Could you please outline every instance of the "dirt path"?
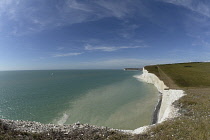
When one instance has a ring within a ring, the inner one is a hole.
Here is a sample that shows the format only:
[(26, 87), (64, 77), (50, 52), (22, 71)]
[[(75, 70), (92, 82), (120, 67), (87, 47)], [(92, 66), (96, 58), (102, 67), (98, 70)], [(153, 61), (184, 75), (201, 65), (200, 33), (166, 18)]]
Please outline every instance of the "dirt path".
[(171, 89), (180, 89), (180, 87), (176, 85), (172, 79), (168, 76), (167, 77), (167, 73), (166, 75), (164, 71), (163, 73), (163, 70), (158, 66), (157, 66), (160, 77), (159, 77), (165, 84), (167, 86)]

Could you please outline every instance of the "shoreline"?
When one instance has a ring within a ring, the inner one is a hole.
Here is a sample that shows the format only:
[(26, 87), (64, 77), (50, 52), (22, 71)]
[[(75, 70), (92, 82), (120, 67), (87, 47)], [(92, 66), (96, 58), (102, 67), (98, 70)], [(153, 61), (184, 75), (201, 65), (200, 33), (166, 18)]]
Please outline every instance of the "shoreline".
[(157, 123), (160, 123), (168, 119), (173, 118), (179, 116), (178, 109), (173, 106), (173, 102), (177, 100), (183, 96), (185, 95), (183, 90), (173, 90), (166, 86), (163, 81), (162, 81), (154, 74), (149, 72), (143, 68), (143, 73), (139, 78), (144, 81), (151, 84), (155, 84), (154, 85), (158, 90), (161, 94), (161, 103), (159, 103), (160, 107), (159, 110), (154, 111), (157, 113), (158, 113), (157, 118)]
[(137, 76), (138, 79), (150, 84), (153, 84), (157, 89), (161, 95), (159, 98), (158, 102), (153, 113), (152, 120), (152, 124), (150, 125), (140, 127), (134, 130), (126, 130), (123, 132), (128, 132), (134, 134), (141, 134), (147, 131), (156, 124), (161, 123), (169, 119), (172, 119), (179, 116), (180, 115), (178, 112), (179, 109), (174, 107), (173, 104), (173, 102), (179, 99), (183, 96), (185, 95), (183, 90), (173, 90), (166, 86), (163, 81), (160, 80), (155, 74), (151, 73), (149, 73), (144, 67), (143, 70), (143, 74), (142, 74), (139, 76)]
[(158, 116), (162, 102), (162, 94), (163, 93), (159, 92), (159, 97), (157, 98), (159, 98), (157, 103), (153, 112), (151, 123), (152, 124), (156, 124), (158, 121)]
[[(125, 130), (109, 128), (101, 126), (97, 126), (86, 124), (80, 124), (79, 122), (71, 125), (62, 125), (46, 124), (42, 124), (38, 122), (22, 121), (14, 121), (10, 120), (0, 119), (4, 124), (8, 125), (12, 129), (24, 132), (41, 133), (44, 131), (56, 130), (57, 131), (62, 131), (68, 134), (70, 130), (79, 130), (79, 128), (83, 128), (83, 127), (88, 129), (90, 127), (99, 130), (99, 129), (103, 130), (103, 131), (108, 129), (109, 130), (115, 131), (132, 134), (140, 134), (146, 132), (152, 127), (157, 124), (167, 120), (170, 119), (174, 118), (180, 115), (178, 112), (179, 109), (174, 107), (172, 103), (180, 98), (185, 95), (183, 90), (174, 90), (170, 89), (154, 74), (149, 72), (143, 68), (143, 74), (137, 77), (139, 79), (147, 83), (153, 84), (158, 90), (160, 95), (159, 94), (159, 99), (157, 104), (155, 107), (152, 117), (152, 123), (153, 124), (140, 127), (133, 130)], [(66, 129), (68, 128), (69, 130)]]

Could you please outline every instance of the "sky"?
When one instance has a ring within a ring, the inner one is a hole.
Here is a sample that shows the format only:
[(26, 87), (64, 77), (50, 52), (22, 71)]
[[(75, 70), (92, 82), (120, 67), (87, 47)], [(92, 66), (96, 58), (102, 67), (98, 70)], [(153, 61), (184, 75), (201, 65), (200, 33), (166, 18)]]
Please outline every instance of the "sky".
[(29, 0), (0, 0), (0, 70), (25, 70), (58, 69), (120, 69), (126, 67), (142, 67), (146, 65), (156, 64), (173, 63), (196, 61), (210, 61), (210, 1), (206, 0)]

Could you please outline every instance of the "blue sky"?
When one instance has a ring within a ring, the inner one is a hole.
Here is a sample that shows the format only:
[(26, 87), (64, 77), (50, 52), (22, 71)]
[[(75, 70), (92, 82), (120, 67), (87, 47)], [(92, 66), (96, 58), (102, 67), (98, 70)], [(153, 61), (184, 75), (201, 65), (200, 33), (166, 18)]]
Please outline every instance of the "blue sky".
[(97, 68), (102, 69), (116, 69), (127, 67), (141, 67), (145, 65), (167, 63), (172, 63), (194, 61), (210, 61), (210, 1), (204, 0), (29, 0), (0, 0), (0, 70), (16, 70), (49, 69), (93, 69)]

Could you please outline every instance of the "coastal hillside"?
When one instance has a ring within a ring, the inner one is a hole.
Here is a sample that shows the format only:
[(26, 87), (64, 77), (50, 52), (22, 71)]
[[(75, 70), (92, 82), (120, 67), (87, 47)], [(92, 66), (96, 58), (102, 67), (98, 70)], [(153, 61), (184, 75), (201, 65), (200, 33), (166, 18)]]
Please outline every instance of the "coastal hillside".
[(47, 139), (60, 140), (64, 139), (81, 140), (183, 140), (210, 140), (210, 6), (210, 0), (0, 0), (0, 134), (0, 140), (20, 140)]
[(161, 80), (163, 80), (165, 84), (171, 88), (185, 88), (183, 89), (192, 88), (208, 88), (210, 85), (210, 63), (195, 62), (193, 63), (188, 63), (170, 64), (162, 65), (148, 66), (144, 67), (150, 72), (153, 73), (158, 76)]
[(170, 64), (162, 65), (146, 66), (145, 69), (159, 77), (159, 79), (163, 80), (166, 85), (171, 89), (181, 89), (185, 91), (186, 96), (184, 96), (173, 104), (180, 109), (181, 116), (172, 120), (168, 121), (162, 123), (157, 125), (148, 132), (149, 134), (153, 134), (151, 139), (184, 139), (205, 140), (210, 139), (210, 97), (210, 63), (193, 62), (195, 63), (188, 63)]
[[(209, 140), (210, 136), (210, 79), (210, 63), (196, 63), (184, 63), (174, 64), (156, 65), (143, 67), (150, 73), (153, 73), (167, 85), (171, 89), (179, 89), (184, 90), (186, 95), (182, 97), (178, 100), (174, 102), (174, 106), (179, 109), (180, 116), (176, 118), (172, 119), (153, 125), (151, 129), (141, 134), (124, 133), (121, 131), (108, 128), (104, 127), (98, 127), (80, 124), (76, 124), (67, 126), (58, 126), (52, 125), (48, 126), (31, 122), (30, 121), (30, 125), (33, 125), (33, 129), (39, 130), (42, 129), (46, 129), (48, 130), (41, 133), (35, 133), (31, 131), (24, 131), (20, 128), (25, 126), (25, 124), (29, 124), (24, 122), (14, 122), (7, 120), (0, 120), (0, 139), (102, 139), (121, 140), (121, 139), (140, 140), (138, 139), (147, 140)], [(18, 125), (20, 125), (18, 130)]]

